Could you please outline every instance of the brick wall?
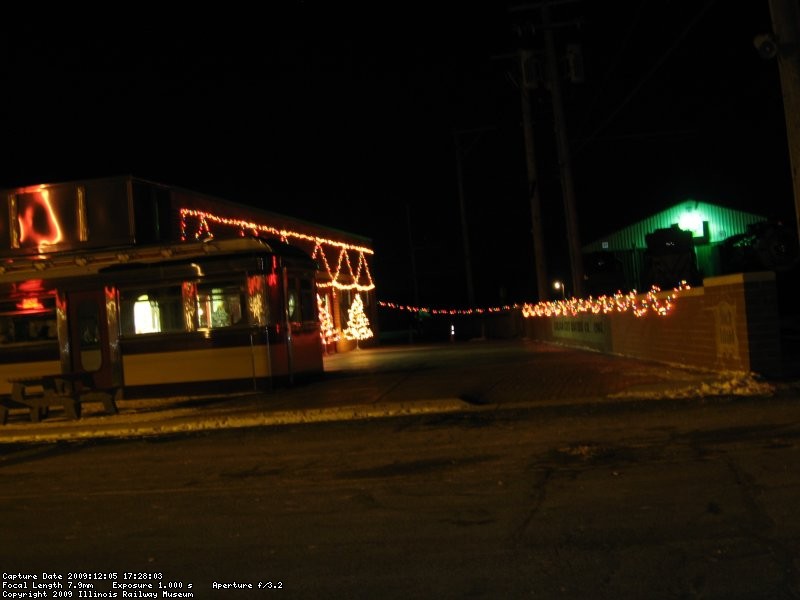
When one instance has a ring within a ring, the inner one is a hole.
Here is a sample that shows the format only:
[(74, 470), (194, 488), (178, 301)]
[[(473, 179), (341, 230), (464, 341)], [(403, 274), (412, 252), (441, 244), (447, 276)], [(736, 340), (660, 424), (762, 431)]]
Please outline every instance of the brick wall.
[[(674, 302), (673, 309), (666, 317), (652, 312), (638, 318), (631, 312), (571, 317), (536, 317), (523, 320), (524, 332), (528, 337), (643, 359), (715, 369), (757, 373), (767, 376), (778, 376), (781, 370), (780, 329), (775, 277), (773, 272), (758, 272), (706, 278), (703, 286), (681, 291)], [(658, 297), (666, 299), (667, 293), (661, 292)]]

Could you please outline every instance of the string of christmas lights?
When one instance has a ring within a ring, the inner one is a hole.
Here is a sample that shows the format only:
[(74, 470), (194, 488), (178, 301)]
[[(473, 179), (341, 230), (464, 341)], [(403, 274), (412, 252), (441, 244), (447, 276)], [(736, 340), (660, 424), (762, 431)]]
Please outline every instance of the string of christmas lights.
[(508, 305), (488, 308), (456, 309), (435, 309), (378, 301), (379, 306), (386, 308), (417, 313), (427, 313), (433, 315), (467, 315), (505, 312), (521, 308), (523, 317), (527, 318), (542, 317), (556, 317), (561, 316), (574, 317), (587, 314), (599, 314), (632, 312), (636, 317), (643, 317), (651, 313), (661, 316), (666, 316), (671, 313), (678, 295), (682, 290), (690, 289), (687, 283), (683, 282), (664, 297), (658, 297), (663, 293), (658, 286), (654, 286), (646, 294), (640, 295), (635, 289), (628, 293), (619, 292), (611, 296), (590, 297), (585, 299), (575, 298), (553, 301), (546, 301), (533, 304), (529, 303)]
[[(209, 223), (238, 229), (241, 235), (251, 232), (255, 235), (266, 233), (287, 242), (291, 239), (295, 239), (313, 243), (312, 259), (319, 259), (330, 280), (318, 282), (317, 287), (364, 292), (376, 289), (365, 254), (374, 254), (372, 249), (339, 241), (240, 219), (224, 217), (196, 209), (181, 208), (180, 212), (181, 220), (181, 240), (188, 239), (188, 218), (198, 219), (193, 238), (214, 237)], [(653, 313), (663, 317), (669, 314), (680, 291), (690, 287), (683, 281), (671, 293), (660, 299), (661, 289), (655, 285), (646, 294), (640, 295), (635, 289), (628, 293), (619, 292), (610, 296), (589, 297), (584, 299), (576, 298), (482, 308), (448, 309), (412, 306), (383, 301), (377, 302), (380, 307), (397, 310), (435, 315), (476, 315), (506, 312), (521, 309), (524, 318), (566, 316), (630, 312), (638, 318)], [(331, 269), (323, 244), (339, 249), (335, 270)], [(354, 271), (348, 251), (358, 252), (358, 262)]]
[(333, 319), (327, 305), (327, 299), (323, 298), (320, 294), (317, 294), (317, 300), (318, 312), (320, 323), (320, 335), (324, 345), (335, 343), (340, 340), (340, 331), (335, 327)]
[(461, 309), (433, 309), (426, 307), (419, 307), (399, 304), (383, 301), (378, 301), (379, 306), (392, 309), (411, 312), (424, 313), (428, 313), (434, 315), (466, 315), (504, 312), (520, 308), (520, 304), (507, 305), (496, 307), (481, 308)]
[(369, 321), (364, 311), (364, 307), (363, 302), (359, 294), (356, 294), (351, 306), (348, 310), (348, 318), (347, 327), (341, 332), (347, 340), (356, 340), (356, 348), (359, 348), (358, 341), (368, 339), (373, 337), (373, 332), (369, 326)]
[[(363, 253), (359, 252), (359, 260), (355, 274), (346, 248), (342, 248), (340, 252), (335, 273), (331, 271), (328, 261), (321, 243), (317, 243), (312, 254), (312, 259), (320, 257), (327, 272), (330, 278), (330, 282), (318, 282), (318, 288), (335, 287), (342, 290), (347, 289), (354, 289), (358, 291), (368, 291), (375, 288), (366, 260)], [(341, 283), (340, 279), (343, 262), (349, 272), (351, 284)], [(362, 277), (362, 273), (366, 276), (367, 280), (366, 284), (359, 283)]]
[[(207, 237), (214, 237), (210, 223), (238, 229), (240, 236), (252, 231), (254, 235), (265, 234), (277, 237), (285, 242), (294, 239), (313, 243), (312, 259), (320, 259), (330, 281), (317, 283), (319, 288), (333, 287), (342, 290), (370, 291), (375, 288), (365, 254), (374, 254), (373, 250), (367, 247), (349, 244), (341, 241), (315, 236), (292, 230), (278, 228), (267, 224), (226, 217), (195, 209), (183, 208), (180, 210), (181, 224), (181, 240), (185, 241), (190, 237), (188, 221), (191, 217), (197, 220), (192, 237), (197, 240)], [(339, 249), (336, 271), (331, 270), (323, 245)], [(357, 267), (354, 272), (348, 251), (358, 253)]]

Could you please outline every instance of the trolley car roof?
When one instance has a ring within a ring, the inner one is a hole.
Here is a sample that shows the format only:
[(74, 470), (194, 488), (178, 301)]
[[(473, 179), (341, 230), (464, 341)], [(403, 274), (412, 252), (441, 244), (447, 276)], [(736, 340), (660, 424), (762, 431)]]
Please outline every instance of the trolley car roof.
[(313, 260), (302, 250), (278, 240), (267, 240), (255, 237), (239, 237), (227, 239), (214, 239), (197, 242), (186, 242), (108, 249), (103, 251), (63, 253), (51, 255), (44, 254), (5, 260), (0, 266), (0, 283), (14, 283), (30, 279), (65, 279), (102, 274), (135, 265), (145, 266), (190, 260), (202, 257), (236, 255), (272, 254), (301, 261), (313, 266)]

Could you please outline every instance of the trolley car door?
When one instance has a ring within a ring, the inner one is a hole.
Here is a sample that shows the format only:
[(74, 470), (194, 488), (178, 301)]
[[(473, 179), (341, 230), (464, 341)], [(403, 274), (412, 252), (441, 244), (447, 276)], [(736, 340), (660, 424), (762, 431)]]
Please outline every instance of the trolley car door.
[(70, 343), (70, 365), (73, 372), (87, 372), (93, 374), (95, 386), (104, 387), (112, 385), (112, 364), (110, 358), (109, 331), (106, 310), (105, 293), (101, 290), (72, 292), (68, 294), (67, 306)]

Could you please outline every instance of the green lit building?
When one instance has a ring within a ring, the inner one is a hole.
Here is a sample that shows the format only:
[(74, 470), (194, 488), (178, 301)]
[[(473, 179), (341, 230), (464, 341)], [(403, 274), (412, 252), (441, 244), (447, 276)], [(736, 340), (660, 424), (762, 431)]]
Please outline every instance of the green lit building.
[(769, 223), (766, 217), (709, 203), (688, 199), (672, 207), (603, 237), (583, 247), (589, 294), (612, 293), (617, 290), (647, 290), (653, 285), (665, 286), (684, 280), (695, 285), (702, 283), (702, 278), (734, 272), (772, 269), (790, 256), (794, 258), (796, 241), (787, 241), (786, 230), (779, 224)]

